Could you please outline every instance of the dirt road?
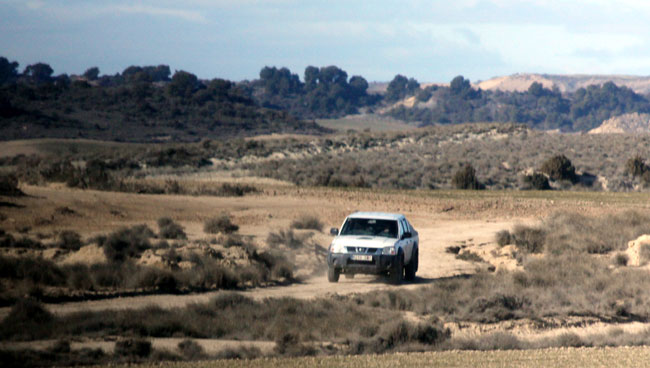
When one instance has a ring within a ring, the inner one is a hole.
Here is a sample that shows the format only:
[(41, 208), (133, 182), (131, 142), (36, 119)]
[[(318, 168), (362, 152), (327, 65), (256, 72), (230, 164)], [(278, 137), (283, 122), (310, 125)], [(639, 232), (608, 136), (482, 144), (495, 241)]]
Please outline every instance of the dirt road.
[[(448, 246), (474, 243), (479, 244), (493, 242), (495, 232), (512, 226), (512, 221), (498, 221), (458, 220), (432, 221), (423, 216), (414, 216), (412, 222), (420, 234), (420, 265), (416, 282), (395, 286), (390, 285), (381, 277), (357, 275), (353, 280), (342, 277), (338, 283), (329, 283), (324, 275), (312, 277), (300, 283), (284, 286), (251, 289), (240, 293), (257, 299), (273, 297), (315, 298), (335, 294), (361, 293), (394, 288), (405, 288), (412, 289), (433, 282), (437, 279), (472, 273), (476, 270), (477, 264), (456, 259), (454, 255), (445, 251)], [(178, 295), (152, 295), (116, 298), (103, 300), (50, 304), (46, 306), (55, 314), (66, 314), (85, 310), (96, 311), (105, 310), (136, 309), (151, 305), (167, 308), (183, 307), (189, 304), (206, 302), (223, 291), (216, 291), (198, 294)], [(0, 319), (9, 312), (9, 308), (1, 308)]]

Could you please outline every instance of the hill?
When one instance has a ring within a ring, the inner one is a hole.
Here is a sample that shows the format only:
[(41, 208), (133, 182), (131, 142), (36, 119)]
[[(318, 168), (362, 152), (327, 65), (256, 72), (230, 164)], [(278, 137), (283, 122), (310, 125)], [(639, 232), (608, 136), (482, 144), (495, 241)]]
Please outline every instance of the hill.
[[(87, 138), (91, 139), (134, 142), (183, 141), (198, 141), (205, 138), (222, 139), (277, 133), (322, 134), (330, 131), (313, 122), (300, 119), (287, 112), (263, 107), (245, 93), (238, 84), (222, 79), (200, 80), (193, 74), (183, 71), (177, 71), (170, 77), (169, 67), (130, 67), (114, 76), (97, 77), (98, 71), (91, 73), (87, 72), (82, 76), (52, 76), (52, 69), (41, 62), (39, 68), (28, 66), (23, 74), (16, 73), (17, 63), (12, 63), (0, 78), (0, 140), (47, 138)], [(0, 69), (7, 69), (6, 59), (0, 57)], [(35, 69), (42, 70), (37, 74), (27, 72)]]
[(611, 81), (619, 87), (624, 86), (629, 88), (635, 92), (641, 94), (646, 94), (650, 93), (650, 77), (646, 76), (606, 75), (560, 75), (528, 73), (497, 77), (484, 81), (476, 83), (475, 87), (485, 90), (495, 90), (511, 92), (525, 92), (533, 82), (541, 83), (543, 87), (551, 89), (554, 85), (558, 88), (560, 92), (574, 92), (581, 88), (586, 88), (591, 85), (601, 85)]

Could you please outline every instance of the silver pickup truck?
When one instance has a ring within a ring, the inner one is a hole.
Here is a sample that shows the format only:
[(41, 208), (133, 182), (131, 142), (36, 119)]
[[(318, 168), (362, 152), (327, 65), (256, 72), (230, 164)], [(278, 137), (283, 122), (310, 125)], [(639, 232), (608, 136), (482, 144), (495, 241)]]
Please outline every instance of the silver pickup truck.
[(352, 278), (356, 274), (388, 274), (392, 283), (399, 284), (404, 279), (408, 281), (413, 280), (418, 269), (419, 239), (418, 233), (403, 215), (386, 213), (370, 212), (356, 212), (346, 218), (340, 230), (335, 228), (331, 228), (331, 234), (335, 236), (329, 248), (328, 255), (328, 281), (333, 282), (338, 282), (340, 273)]

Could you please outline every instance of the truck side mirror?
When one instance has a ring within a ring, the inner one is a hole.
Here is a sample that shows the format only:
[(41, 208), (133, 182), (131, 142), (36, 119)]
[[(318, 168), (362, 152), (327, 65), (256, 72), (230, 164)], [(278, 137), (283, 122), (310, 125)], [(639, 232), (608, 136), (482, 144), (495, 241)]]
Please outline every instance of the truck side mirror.
[(403, 233), (401, 238), (402, 240), (405, 239), (413, 237), (411, 236), (413, 235), (409, 232), (404, 232), (406, 233)]
[(338, 228), (331, 228), (330, 230), (330, 234), (334, 236), (337, 236), (339, 232)]

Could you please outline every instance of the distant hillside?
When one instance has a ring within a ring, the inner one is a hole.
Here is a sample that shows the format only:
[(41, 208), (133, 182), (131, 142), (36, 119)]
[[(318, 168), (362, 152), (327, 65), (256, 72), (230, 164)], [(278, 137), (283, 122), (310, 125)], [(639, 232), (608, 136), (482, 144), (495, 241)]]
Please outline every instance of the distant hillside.
[(539, 82), (543, 87), (551, 89), (554, 85), (562, 92), (574, 92), (581, 88), (585, 88), (591, 85), (601, 85), (609, 81), (620, 87), (625, 86), (640, 94), (650, 94), (650, 76), (602, 75), (566, 75), (536, 74), (532, 74), (516, 74), (508, 76), (497, 77), (475, 84), (475, 86), (484, 90), (496, 90), (514, 92), (512, 91), (522, 92), (527, 90), (533, 82)]
[(598, 127), (589, 131), (590, 134), (617, 133), (650, 133), (650, 114), (631, 113), (609, 118), (611, 119), (606, 120)]
[(219, 79), (204, 81), (185, 71), (177, 71), (170, 77), (169, 67), (129, 67), (119, 75), (98, 77), (98, 68), (92, 68), (81, 76), (52, 76), (52, 69), (46, 64), (40, 63), (35, 66), (28, 66), (22, 74), (17, 72), (17, 63), (10, 63), (0, 56), (0, 140), (8, 140), (42, 138), (87, 138), (91, 139), (134, 142), (179, 141), (198, 141), (205, 138), (222, 139), (277, 133), (320, 134), (331, 131), (312, 122), (299, 119), (287, 112), (262, 107), (242, 90), (240, 86), (230, 81)]

